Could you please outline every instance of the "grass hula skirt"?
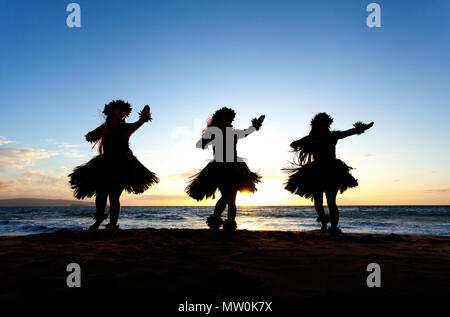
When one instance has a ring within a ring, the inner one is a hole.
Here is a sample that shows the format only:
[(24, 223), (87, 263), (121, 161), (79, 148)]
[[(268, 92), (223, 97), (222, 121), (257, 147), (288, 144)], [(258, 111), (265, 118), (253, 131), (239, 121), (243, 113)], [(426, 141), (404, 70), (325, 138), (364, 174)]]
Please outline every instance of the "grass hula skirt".
[(159, 182), (158, 177), (139, 162), (137, 158), (132, 154), (131, 149), (125, 153), (117, 154), (101, 154), (95, 157), (88, 162), (82, 165), (76, 167), (70, 175), (70, 184), (74, 192), (74, 196), (78, 199), (82, 199), (87, 197), (91, 197), (99, 190), (108, 192), (119, 189), (123, 189), (130, 193), (137, 194), (142, 193), (152, 185)]
[(285, 183), (285, 189), (293, 193), (308, 199), (313, 199), (313, 194), (319, 192), (324, 192), (328, 189), (337, 189), (341, 194), (349, 188), (358, 186), (357, 180), (351, 175), (350, 171), (352, 168), (339, 159), (335, 159), (328, 162), (323, 162), (313, 161), (301, 166), (296, 165), (283, 170), (290, 175)]
[(210, 197), (215, 198), (215, 194), (218, 189), (222, 191), (224, 190), (231, 189), (237, 190), (243, 192), (250, 192), (252, 193), (256, 191), (256, 184), (261, 181), (261, 176), (257, 173), (251, 171), (245, 162), (221, 162), (211, 161), (199, 172), (192, 176), (186, 188), (186, 193), (191, 197), (199, 201)]

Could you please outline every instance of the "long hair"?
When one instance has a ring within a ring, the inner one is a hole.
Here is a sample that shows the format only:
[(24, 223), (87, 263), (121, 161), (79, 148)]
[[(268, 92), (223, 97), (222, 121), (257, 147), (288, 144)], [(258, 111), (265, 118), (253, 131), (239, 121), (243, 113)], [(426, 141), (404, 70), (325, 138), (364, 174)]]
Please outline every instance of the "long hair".
[(296, 145), (295, 150), (296, 152), (294, 160), (298, 162), (296, 163), (301, 166), (305, 165), (313, 160), (313, 155), (314, 147), (311, 141), (311, 137), (314, 137), (318, 135), (319, 125), (320, 123), (324, 123), (328, 126), (327, 133), (330, 133), (330, 127), (334, 119), (326, 113), (322, 112), (315, 115), (311, 121), (311, 128), (310, 132), (308, 136), (301, 139)]

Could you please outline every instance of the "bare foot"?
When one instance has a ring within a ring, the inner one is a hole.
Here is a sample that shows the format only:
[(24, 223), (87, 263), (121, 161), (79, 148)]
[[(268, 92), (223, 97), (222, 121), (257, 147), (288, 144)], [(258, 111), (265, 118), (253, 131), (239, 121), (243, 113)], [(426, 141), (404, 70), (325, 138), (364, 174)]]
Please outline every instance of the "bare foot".
[(110, 232), (115, 232), (119, 231), (119, 225), (116, 224), (116, 225), (110, 223), (105, 226), (107, 230), (112, 231)]
[(342, 230), (337, 227), (332, 226), (328, 229), (328, 233), (333, 236), (337, 236), (341, 234), (342, 232)]
[(92, 231), (94, 231), (98, 230), (99, 227), (103, 221), (104, 220), (97, 220), (94, 224), (90, 226), (89, 230)]

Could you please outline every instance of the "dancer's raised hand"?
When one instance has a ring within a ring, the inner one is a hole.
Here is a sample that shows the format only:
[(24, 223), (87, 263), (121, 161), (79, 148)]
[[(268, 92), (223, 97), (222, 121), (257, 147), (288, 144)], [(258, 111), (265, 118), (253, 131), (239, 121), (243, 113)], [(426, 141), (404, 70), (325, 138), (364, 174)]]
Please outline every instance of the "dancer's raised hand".
[(139, 114), (140, 119), (144, 121), (145, 122), (150, 121), (152, 120), (151, 116), (150, 109), (149, 105), (145, 105), (143, 109)]
[(361, 122), (357, 122), (354, 124), (354, 128), (355, 128), (357, 134), (359, 134), (363, 133), (374, 125), (374, 122), (367, 124)]
[(263, 122), (265, 118), (265, 115), (264, 114), (262, 115), (258, 118), (256, 119), (255, 117), (252, 121), (252, 126), (257, 130), (259, 130), (262, 125)]
[(368, 124), (367, 124), (365, 129), (367, 130), (371, 128), (374, 124), (373, 120), (372, 122), (371, 122)]

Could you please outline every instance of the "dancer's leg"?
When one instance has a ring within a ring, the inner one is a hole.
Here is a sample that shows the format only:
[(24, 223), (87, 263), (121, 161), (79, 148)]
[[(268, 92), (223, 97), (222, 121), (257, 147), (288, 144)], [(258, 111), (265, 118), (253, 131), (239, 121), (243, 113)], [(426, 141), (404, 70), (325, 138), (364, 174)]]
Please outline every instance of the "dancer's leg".
[(338, 208), (336, 204), (336, 198), (338, 190), (338, 189), (334, 188), (326, 191), (327, 204), (328, 206), (331, 224), (331, 226), (333, 229), (338, 227), (339, 217), (339, 213)]
[(235, 219), (236, 215), (236, 204), (235, 200), (236, 200), (237, 191), (235, 190), (227, 190), (223, 192), (223, 196), (228, 206), (228, 217), (226, 221), (224, 221), (223, 226), (224, 230), (229, 232), (233, 232), (235, 231), (237, 226), (236, 223)]
[(106, 215), (106, 211), (107, 197), (108, 196), (106, 191), (98, 191), (97, 190), (95, 199), (96, 209), (96, 213), (95, 215), (96, 219), (104, 219), (102, 218)]
[(327, 228), (327, 224), (329, 220), (325, 213), (323, 205), (323, 194), (322, 192), (318, 192), (313, 194), (314, 202), (314, 207), (316, 212), (318, 216), (318, 220), (321, 224), (321, 232), (325, 232)]
[(217, 201), (215, 206), (213, 215), (212, 215), (208, 217), (206, 222), (209, 227), (214, 230), (218, 230), (222, 224), (222, 221), (221, 216), (226, 206), (226, 200), (224, 196), (224, 194), (222, 190), (220, 190), (222, 195), (220, 199)]
[(120, 196), (123, 190), (124, 189), (119, 189), (113, 191), (109, 193), (110, 209), (110, 222), (109, 226), (112, 227), (116, 227), (120, 214), (121, 207), (120, 202)]
[(233, 190), (226, 193), (226, 198), (228, 206), (228, 220), (233, 221), (235, 221), (237, 207), (236, 209), (236, 201), (237, 191), (235, 190)]
[(98, 190), (96, 192), (95, 202), (96, 206), (95, 220), (96, 219), (95, 223), (90, 227), (90, 230), (97, 230), (105, 218), (106, 220), (106, 210), (107, 198), (108, 196), (106, 191)]
[(222, 192), (222, 195), (220, 199), (217, 202), (214, 209), (214, 217), (219, 218), (220, 218), (226, 206), (226, 201)]

